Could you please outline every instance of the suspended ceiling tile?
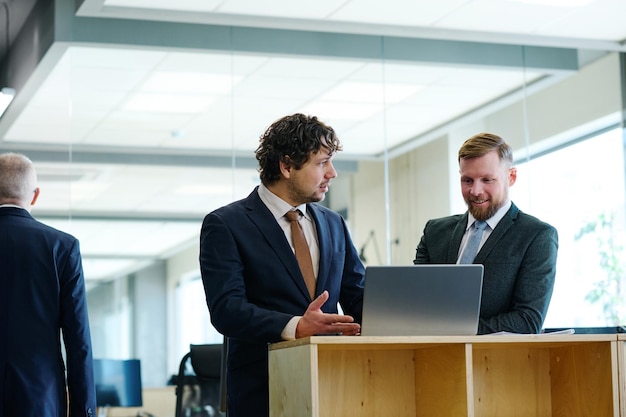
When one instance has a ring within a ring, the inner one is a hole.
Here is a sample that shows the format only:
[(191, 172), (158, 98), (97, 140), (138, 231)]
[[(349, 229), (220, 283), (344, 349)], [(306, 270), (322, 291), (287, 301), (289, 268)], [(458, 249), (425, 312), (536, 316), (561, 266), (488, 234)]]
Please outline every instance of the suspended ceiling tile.
[(467, 3), (467, 0), (439, 0), (430, 2), (420, 1), (392, 0), (387, 0), (383, 2), (374, 0), (352, 0), (332, 14), (331, 19), (336, 20), (369, 23), (415, 26), (427, 26), (436, 22), (454, 10)]
[(320, 95), (330, 88), (336, 83), (335, 79), (326, 79), (299, 77), (288, 77), (255, 75), (251, 75), (234, 88), (234, 99), (235, 105), (239, 97), (255, 97), (273, 99), (285, 99), (302, 101)]

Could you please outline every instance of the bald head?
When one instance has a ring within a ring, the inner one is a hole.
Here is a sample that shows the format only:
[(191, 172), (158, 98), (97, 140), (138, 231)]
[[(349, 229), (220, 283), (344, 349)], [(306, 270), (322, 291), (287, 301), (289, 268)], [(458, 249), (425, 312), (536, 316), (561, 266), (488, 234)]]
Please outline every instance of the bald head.
[(2, 153), (0, 156), (0, 204), (14, 204), (30, 210), (40, 192), (37, 186), (37, 176), (32, 161), (24, 155), (16, 153)]

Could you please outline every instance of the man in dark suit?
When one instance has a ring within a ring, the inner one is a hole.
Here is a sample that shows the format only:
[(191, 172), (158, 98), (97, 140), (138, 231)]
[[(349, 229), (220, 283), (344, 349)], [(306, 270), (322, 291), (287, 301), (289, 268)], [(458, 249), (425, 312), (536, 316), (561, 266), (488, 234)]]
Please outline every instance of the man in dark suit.
[(428, 221), (416, 251), (415, 264), (428, 263), (440, 264), (459, 263), (474, 230), (475, 221), (487, 222), (486, 227), (479, 242), (481, 246), (472, 263), (484, 264), (484, 276), (478, 333), (483, 334), (504, 331), (518, 333), (540, 333), (548, 308), (554, 285), (558, 244), (558, 235), (554, 227), (520, 211), (509, 199), (509, 187), (515, 183), (517, 172), (513, 165), (512, 149), (501, 137), (490, 133), (480, 133), (465, 141), (458, 153), (462, 194), (468, 207), (467, 213)]
[[(39, 196), (36, 173), (31, 161), (19, 153), (0, 153), (0, 333), (2, 337), (0, 344), (0, 417), (95, 417), (96, 406), (91, 344), (81, 258), (78, 241), (73, 237), (36, 221), (29, 212)], [(66, 376), (60, 338), (62, 331), (68, 372)]]
[[(227, 407), (229, 417), (261, 417), (269, 415), (268, 360), (268, 343), (320, 334), (355, 335), (359, 333), (362, 308), (364, 269), (343, 218), (338, 214), (316, 203), (323, 200), (332, 180), (337, 174), (332, 163), (333, 155), (342, 148), (333, 129), (313, 117), (295, 114), (278, 120), (267, 129), (256, 152), (262, 184), (246, 198), (216, 210), (205, 217), (200, 236), (200, 266), (211, 319), (216, 329), (228, 337), (227, 386)], [(294, 239), (286, 212), (300, 210), (299, 220), (308, 244), (314, 275), (313, 289), (308, 289), (294, 252)], [(338, 302), (346, 314), (338, 314)]]

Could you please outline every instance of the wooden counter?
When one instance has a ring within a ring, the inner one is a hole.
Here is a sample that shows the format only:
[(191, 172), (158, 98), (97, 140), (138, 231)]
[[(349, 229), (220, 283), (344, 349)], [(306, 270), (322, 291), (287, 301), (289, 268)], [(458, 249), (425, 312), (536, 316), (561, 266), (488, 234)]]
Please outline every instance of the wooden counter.
[(505, 335), (429, 337), (349, 337), (333, 336), (313, 337), (271, 345), (269, 352), (270, 390), (270, 417), (444, 417), (587, 417), (620, 417), (620, 393), (626, 393), (626, 377), (618, 374), (618, 364), (626, 370), (626, 337), (613, 334), (596, 334), (544, 335)]

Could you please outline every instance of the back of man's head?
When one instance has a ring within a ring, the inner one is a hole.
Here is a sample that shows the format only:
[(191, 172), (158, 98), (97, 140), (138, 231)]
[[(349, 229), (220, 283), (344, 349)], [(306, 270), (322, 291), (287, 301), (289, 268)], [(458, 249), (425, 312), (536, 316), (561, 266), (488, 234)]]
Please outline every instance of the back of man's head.
[(34, 196), (37, 191), (37, 178), (35, 170), (31, 160), (24, 155), (16, 153), (2, 153), (0, 156), (0, 204), (14, 204), (29, 209), (34, 200)]

